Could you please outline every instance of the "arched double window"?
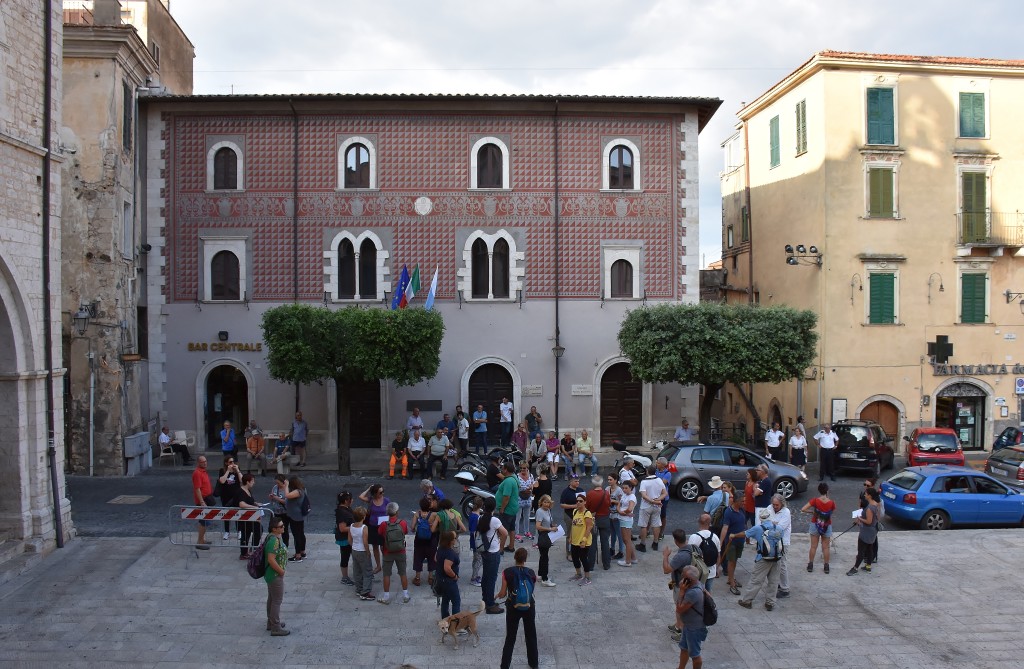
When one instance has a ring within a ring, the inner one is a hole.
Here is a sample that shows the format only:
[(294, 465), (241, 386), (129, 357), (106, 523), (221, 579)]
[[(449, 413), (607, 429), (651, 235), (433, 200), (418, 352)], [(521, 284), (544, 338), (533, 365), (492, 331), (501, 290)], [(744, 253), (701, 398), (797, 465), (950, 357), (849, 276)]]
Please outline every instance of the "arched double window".
[(496, 233), (490, 234), (479, 231), (472, 234), (468, 240), (463, 255), (465, 266), (459, 269), (459, 288), (466, 298), (477, 300), (506, 300), (514, 298), (517, 291), (522, 291), (523, 264), (524, 254), (516, 251), (515, 239), (507, 232), (502, 230)]
[(375, 189), (377, 185), (376, 164), (376, 148), (370, 138), (358, 136), (354, 136), (346, 139), (340, 143), (338, 155), (339, 179), (339, 189)]
[(478, 189), (509, 189), (509, 155), (507, 145), (497, 137), (486, 137), (476, 141), (472, 149), (471, 170), (471, 188)]
[(209, 149), (207, 157), (207, 190), (244, 190), (244, 160), (242, 151), (239, 145), (231, 141), (222, 141), (215, 144)]
[(636, 143), (624, 138), (613, 139), (605, 145), (602, 166), (602, 190), (640, 190), (639, 178), (640, 174), (640, 153)]
[(325, 252), (325, 281), (324, 290), (328, 298), (338, 300), (383, 300), (388, 286), (386, 279), (388, 271), (386, 262), (389, 255), (383, 248), (380, 238), (372, 231), (364, 231), (356, 236), (346, 231), (337, 234), (332, 241), (330, 250)]

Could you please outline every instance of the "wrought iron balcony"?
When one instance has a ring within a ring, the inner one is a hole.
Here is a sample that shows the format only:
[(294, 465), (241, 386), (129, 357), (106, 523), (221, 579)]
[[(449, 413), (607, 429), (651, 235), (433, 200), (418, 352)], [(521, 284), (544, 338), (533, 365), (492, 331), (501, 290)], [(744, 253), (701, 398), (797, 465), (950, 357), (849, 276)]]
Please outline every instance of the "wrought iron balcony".
[(957, 241), (958, 245), (977, 246), (997, 246), (1024, 247), (1024, 212), (962, 211), (956, 214), (957, 234)]

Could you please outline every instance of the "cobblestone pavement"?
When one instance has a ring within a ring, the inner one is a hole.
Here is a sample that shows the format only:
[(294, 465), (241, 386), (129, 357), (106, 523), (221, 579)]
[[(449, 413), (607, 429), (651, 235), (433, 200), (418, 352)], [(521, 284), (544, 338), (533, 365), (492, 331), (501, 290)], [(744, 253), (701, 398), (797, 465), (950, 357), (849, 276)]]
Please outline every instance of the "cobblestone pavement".
[[(480, 615), (480, 647), (464, 641), (458, 650), (438, 644), (438, 610), (427, 586), (411, 587), (412, 602), (386, 606), (356, 599), (352, 589), (339, 583), (337, 550), (330, 535), (311, 536), (308, 561), (288, 566), (283, 615), (293, 635), (272, 639), (264, 629), (265, 586), (249, 577), (235, 550), (211, 550), (188, 562), (186, 549), (157, 538), (79, 538), (47, 557), (37, 568), (0, 587), (0, 666), (263, 666), (332, 666), (389, 669), (407, 662), (417, 667), (497, 667), (504, 630), (504, 616)], [(845, 575), (857, 546), (853, 532), (838, 539), (830, 575), (805, 572), (806, 538), (796, 534), (791, 552), (792, 598), (780, 600), (775, 612), (764, 611), (759, 597), (752, 611), (740, 608), (720, 582), (715, 588), (721, 613), (719, 624), (711, 629), (704, 653), (706, 667), (858, 667), (916, 669), (955, 667), (1006, 668), (1021, 666), (1018, 636), (1024, 622), (1019, 579), (1005, 573), (1018, 571), (1024, 546), (1024, 531), (1012, 529), (882, 533), (880, 563), (872, 574)], [(593, 585), (581, 589), (567, 580), (573, 571), (560, 550), (554, 548), (552, 576), (560, 585), (537, 590), (541, 667), (593, 668), (629, 664), (652, 669), (677, 666), (678, 650), (668, 637), (671, 607), (659, 556), (647, 552), (638, 568), (597, 571)], [(463, 608), (477, 607), (480, 591), (464, 582)], [(525, 649), (520, 637), (513, 666), (525, 667)], [(752, 558), (748, 553), (741, 564), (739, 581), (746, 581)], [(463, 540), (464, 575), (469, 573), (468, 541)]]

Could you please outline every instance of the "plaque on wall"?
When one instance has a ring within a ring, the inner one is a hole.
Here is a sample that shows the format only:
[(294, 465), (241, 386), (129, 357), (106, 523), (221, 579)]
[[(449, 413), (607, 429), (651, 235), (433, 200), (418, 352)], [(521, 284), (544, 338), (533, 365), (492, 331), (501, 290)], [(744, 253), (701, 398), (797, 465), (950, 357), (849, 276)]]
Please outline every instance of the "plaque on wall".
[(523, 385), (522, 388), (522, 397), (536, 397), (543, 396), (543, 385)]
[(571, 387), (571, 396), (593, 396), (593, 384), (573, 384)]

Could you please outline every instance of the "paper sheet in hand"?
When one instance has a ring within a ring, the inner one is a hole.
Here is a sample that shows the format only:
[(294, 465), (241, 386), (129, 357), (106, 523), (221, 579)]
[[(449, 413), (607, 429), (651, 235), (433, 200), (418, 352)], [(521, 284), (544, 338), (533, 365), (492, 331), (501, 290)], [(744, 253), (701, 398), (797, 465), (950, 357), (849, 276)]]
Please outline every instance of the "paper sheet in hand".
[(857, 509), (852, 512), (852, 517), (853, 519), (857, 519), (861, 517), (862, 515), (863, 510), (861, 509)]
[(553, 531), (548, 534), (550, 540), (553, 543), (557, 542), (562, 539), (567, 535), (561, 525), (558, 525)]

